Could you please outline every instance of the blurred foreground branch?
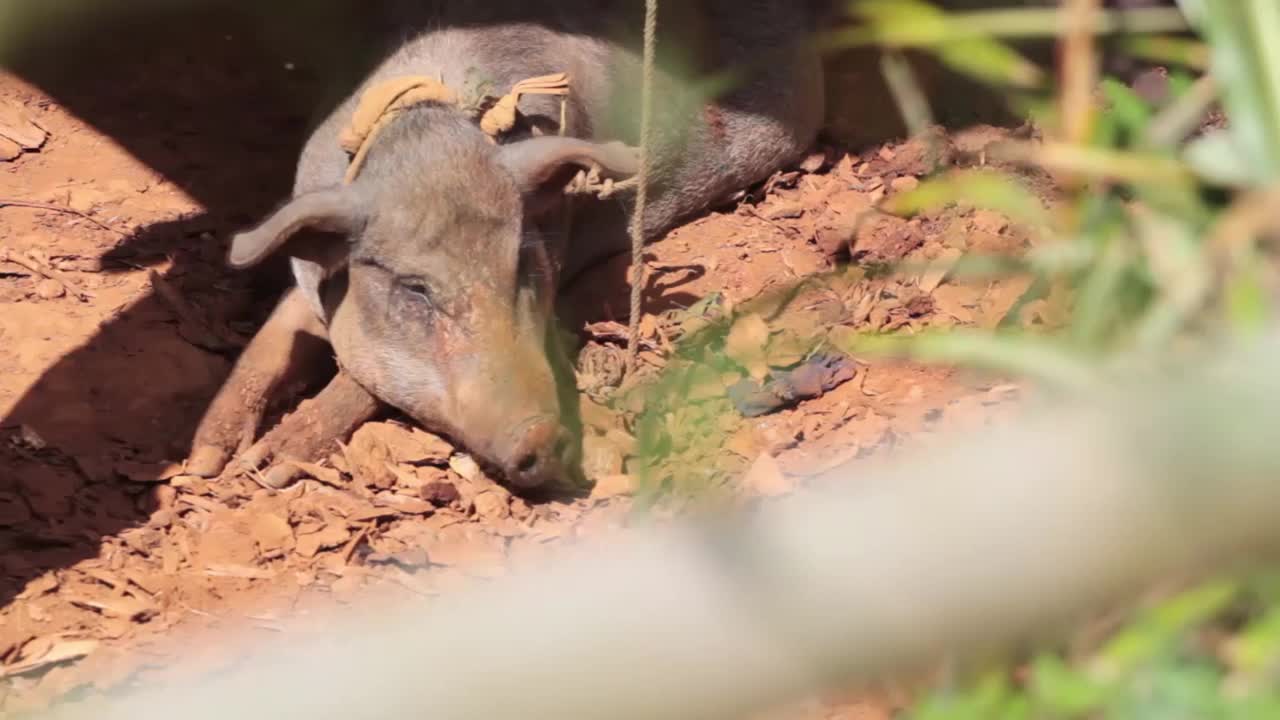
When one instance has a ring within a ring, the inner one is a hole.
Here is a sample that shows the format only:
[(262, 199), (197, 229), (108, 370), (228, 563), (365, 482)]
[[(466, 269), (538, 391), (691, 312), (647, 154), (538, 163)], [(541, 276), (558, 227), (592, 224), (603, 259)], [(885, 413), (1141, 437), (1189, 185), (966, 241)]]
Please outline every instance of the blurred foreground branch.
[(1023, 423), (964, 439), (945, 451), (872, 472), (863, 466), (836, 490), (792, 498), (752, 518), (645, 530), (561, 559), (552, 566), (424, 606), (366, 607), (360, 615), (338, 620), (326, 641), (270, 653), (231, 674), (199, 687), (169, 687), (130, 697), (117, 705), (84, 707), (55, 717), (144, 720), (151, 718), (363, 718), (690, 719), (738, 717), (827, 683), (868, 682), (933, 663), (943, 656), (965, 661), (1039, 637), (1168, 577), (1266, 559), (1279, 540), (1280, 446), (1272, 439), (1280, 414), (1279, 343), (1273, 341), (1166, 381), (1098, 392), (1096, 404), (1041, 411)]

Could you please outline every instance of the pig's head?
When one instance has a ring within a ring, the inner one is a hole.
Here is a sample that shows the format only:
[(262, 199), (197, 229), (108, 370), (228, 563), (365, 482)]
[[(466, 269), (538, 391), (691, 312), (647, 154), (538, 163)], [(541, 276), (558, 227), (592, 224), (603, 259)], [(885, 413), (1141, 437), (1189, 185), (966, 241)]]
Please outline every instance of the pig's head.
[[(566, 428), (548, 345), (555, 342), (552, 318), (558, 259), (559, 228), (539, 229), (573, 171), (592, 164), (618, 177), (636, 172), (635, 153), (619, 143), (600, 144), (569, 138), (539, 137), (497, 147), (463, 117), (443, 108), (424, 107), (407, 113), (381, 133), (354, 183), (298, 196), (258, 227), (234, 237), (228, 261), (235, 267), (249, 267), (287, 244), (299, 288), (325, 323), (340, 364), (367, 390), (429, 428), (448, 435), (502, 473), (515, 488), (530, 489), (559, 485), (576, 467), (580, 443)], [(312, 233), (288, 242), (303, 229), (326, 231), (327, 239)]]

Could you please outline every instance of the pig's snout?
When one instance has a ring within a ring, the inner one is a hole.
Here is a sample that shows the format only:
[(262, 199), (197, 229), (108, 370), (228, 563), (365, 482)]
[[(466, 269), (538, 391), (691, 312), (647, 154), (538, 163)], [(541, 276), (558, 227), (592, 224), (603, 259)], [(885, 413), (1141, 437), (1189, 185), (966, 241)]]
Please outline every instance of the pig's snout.
[(524, 489), (547, 488), (568, 484), (573, 468), (573, 456), (574, 438), (557, 417), (550, 415), (540, 415), (528, 419), (518, 424), (508, 433), (501, 457), (502, 470), (511, 485)]

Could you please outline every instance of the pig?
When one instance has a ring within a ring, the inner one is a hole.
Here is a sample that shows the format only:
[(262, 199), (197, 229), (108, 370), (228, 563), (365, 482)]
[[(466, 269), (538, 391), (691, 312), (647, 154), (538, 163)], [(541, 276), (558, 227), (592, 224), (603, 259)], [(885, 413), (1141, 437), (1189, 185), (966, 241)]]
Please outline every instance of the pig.
[[(218, 477), (238, 452), (250, 466), (279, 458), (289, 432), (287, 421), (254, 444), (268, 400), (308, 371), (327, 342), (341, 370), (311, 408), (325, 429), (287, 454), (317, 452), (385, 406), (397, 409), (424, 427), (452, 439), (516, 491), (581, 487), (571, 378), (553, 312), (556, 293), (585, 268), (627, 249), (633, 196), (573, 197), (572, 232), (564, 228), (566, 184), (583, 168), (623, 181), (638, 172), (641, 3), (634, 0), (543, 0), (531, 2), (419, 2), (403, 2), (395, 19), (402, 39), (368, 77), (315, 128), (300, 155), (292, 198), (257, 226), (232, 237), (228, 260), (234, 268), (250, 268), (276, 253), (288, 255), (296, 283), (248, 346), (197, 428), (187, 469), (195, 475)], [(649, 241), (799, 159), (814, 144), (824, 115), (822, 67), (812, 37), (827, 3), (772, 0), (703, 0), (662, 4), (649, 199), (640, 227)], [(460, 90), (483, 79), (501, 95), (521, 79), (566, 72), (571, 91), (563, 98), (528, 94), (519, 101), (520, 124), (494, 143), (467, 114), (446, 103), (423, 103), (400, 114), (376, 137), (355, 181), (343, 183), (350, 159), (338, 141), (364, 90), (390, 78), (426, 75)], [(707, 94), (704, 79), (732, 72), (720, 93)]]

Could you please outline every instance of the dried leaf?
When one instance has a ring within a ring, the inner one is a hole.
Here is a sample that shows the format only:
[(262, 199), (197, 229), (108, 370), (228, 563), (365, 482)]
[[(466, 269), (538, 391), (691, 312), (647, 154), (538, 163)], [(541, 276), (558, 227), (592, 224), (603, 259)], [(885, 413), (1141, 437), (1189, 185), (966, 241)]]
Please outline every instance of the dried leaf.
[(935, 289), (932, 296), (937, 310), (953, 318), (960, 323), (972, 323), (975, 319), (975, 312), (972, 308), (980, 302), (980, 291), (969, 286), (948, 284)]
[(256, 516), (252, 522), (251, 533), (261, 554), (266, 555), (274, 552), (287, 550), (293, 547), (294, 543), (293, 529), (286, 519), (276, 514), (268, 513)]
[(225, 577), (245, 579), (259, 579), (266, 580), (276, 578), (276, 573), (266, 569), (243, 565), (223, 564), (211, 564), (206, 567), (205, 574), (212, 577)]
[(432, 564), (460, 568), (470, 573), (474, 571), (483, 572), (486, 567), (500, 566), (505, 559), (505, 541), (487, 533), (481, 532), (466, 525), (454, 524), (442, 529), (425, 549)]
[(23, 108), (11, 102), (0, 103), (0, 136), (9, 140), (26, 150), (36, 150), (42, 147), (47, 139), (48, 135)]
[(346, 484), (342, 480), (341, 473), (336, 469), (324, 467), (318, 464), (293, 460), (287, 461), (307, 476), (326, 485), (340, 489), (346, 489)]
[(59, 579), (55, 573), (49, 572), (30, 581), (16, 599), (27, 600), (37, 598), (57, 590), (60, 584)]
[(815, 344), (811, 337), (805, 337), (795, 330), (789, 329), (781, 332), (774, 336), (769, 344), (767, 354), (767, 362), (770, 368), (789, 368), (801, 363)]
[(384, 460), (395, 463), (416, 464), (432, 464), (443, 465), (454, 452), (453, 447), (441, 438), (416, 428), (410, 428), (392, 423), (369, 423), (359, 429), (352, 438), (349, 448), (355, 450), (362, 450), (369, 454), (385, 454)]
[(920, 277), (918, 284), (920, 289), (926, 293), (931, 293), (940, 286), (951, 272), (963, 254), (960, 250), (953, 248), (946, 248), (929, 265), (925, 271)]
[(620, 474), (601, 477), (597, 479), (591, 493), (591, 499), (596, 500), (605, 500), (634, 494), (636, 487), (635, 479), (631, 475)]
[(440, 438), (420, 430), (391, 423), (367, 423), (356, 431), (346, 448), (345, 453), (353, 476), (361, 482), (386, 490), (396, 485), (396, 476), (388, 467), (388, 463), (415, 465), (444, 465), (453, 453), (453, 448)]
[(477, 515), (487, 521), (496, 522), (510, 517), (510, 495), (495, 491), (486, 491), (476, 495), (473, 502), (475, 506)]
[(23, 153), (21, 146), (14, 142), (4, 137), (0, 137), (0, 161), (11, 161), (20, 157)]
[(393, 509), (399, 513), (413, 515), (429, 515), (435, 511), (435, 506), (428, 501), (408, 496), (391, 493), (380, 493), (374, 497), (374, 502), (378, 505)]
[(330, 523), (317, 532), (297, 536), (297, 553), (306, 558), (313, 558), (321, 551), (336, 548), (345, 544), (351, 535), (345, 524)]
[(450, 458), (448, 462), (449, 466), (453, 471), (466, 480), (474, 482), (482, 476), (482, 472), (479, 466), (471, 456), (463, 454), (459, 454)]
[(144, 622), (160, 612), (152, 603), (129, 597), (116, 597), (105, 599), (73, 596), (66, 598), (70, 603), (79, 607), (94, 610), (109, 618), (116, 618), (128, 620), (134, 622)]
[(55, 665), (81, 659), (96, 650), (100, 643), (96, 640), (64, 640), (52, 644), (46, 652), (42, 652), (40, 656), (22, 660), (0, 668), (0, 678), (16, 676), (42, 670)]
[(399, 466), (388, 462), (386, 465), (389, 472), (391, 472), (396, 481), (396, 485), (401, 488), (416, 491), (429, 481), (406, 469), (405, 466)]
[(393, 518), (398, 516), (403, 513), (392, 507), (380, 508), (372, 507), (354, 514), (347, 519), (357, 522), (372, 522), (384, 519)]
[(743, 480), (743, 486), (750, 493), (768, 497), (780, 496), (791, 493), (795, 488), (795, 483), (783, 473), (774, 457), (768, 453), (761, 453), (752, 465)]

